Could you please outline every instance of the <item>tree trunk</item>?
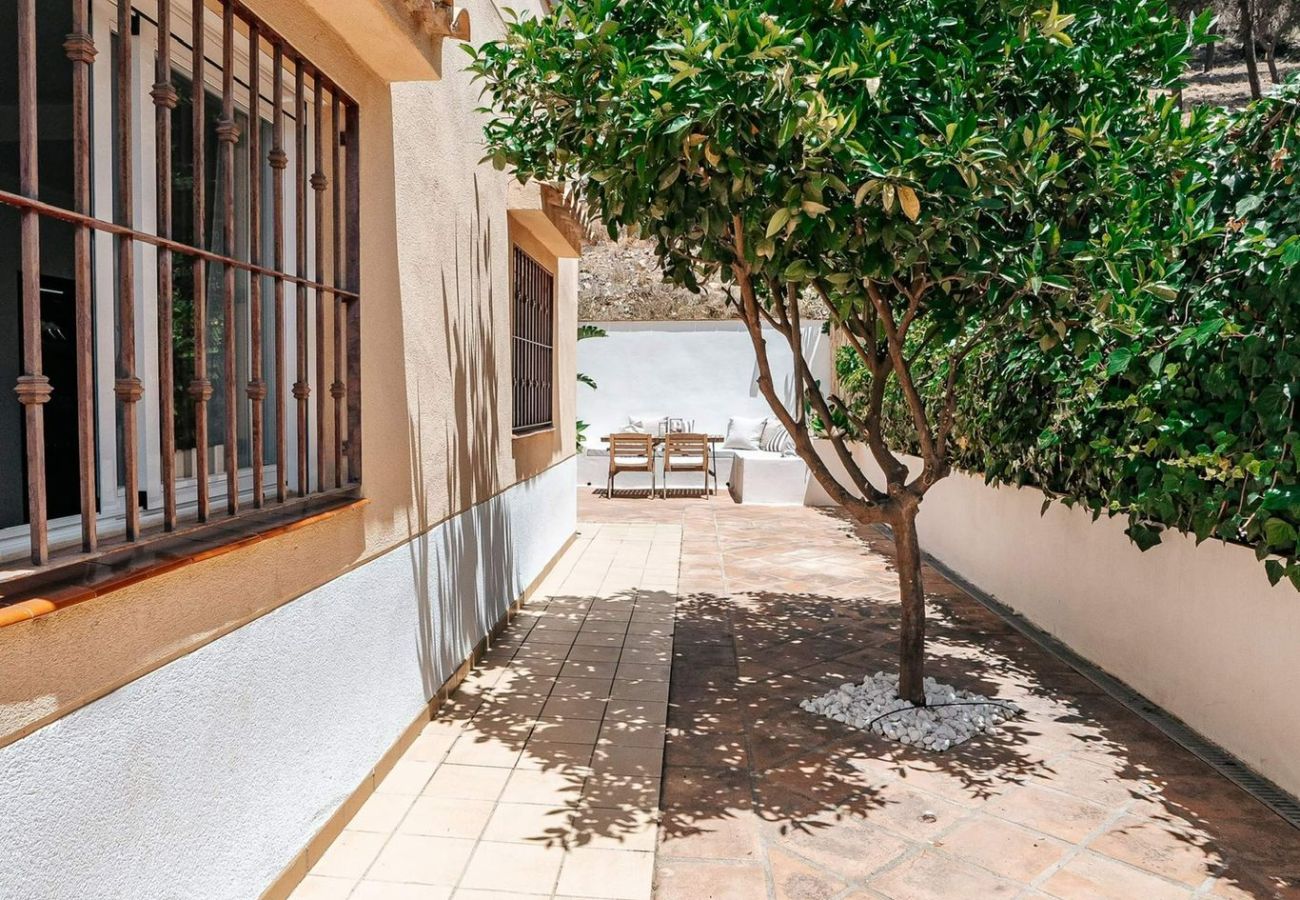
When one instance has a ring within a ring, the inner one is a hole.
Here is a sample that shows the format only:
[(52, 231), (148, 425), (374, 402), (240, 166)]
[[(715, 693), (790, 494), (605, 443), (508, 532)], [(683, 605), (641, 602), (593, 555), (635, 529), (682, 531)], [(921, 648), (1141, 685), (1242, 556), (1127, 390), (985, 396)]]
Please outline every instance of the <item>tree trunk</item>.
[(1247, 75), (1252, 99), (1258, 99), (1263, 95), (1259, 78), (1251, 0), (1238, 0), (1237, 4), (1240, 21), (1240, 37), (1247, 71)]
[(915, 521), (917, 510), (913, 507), (904, 509), (892, 524), (900, 589), (901, 612), (899, 684), (899, 697), (921, 707), (925, 705), (923, 680), (924, 670), (925, 605), (921, 571), (921, 556)]
[[(1210, 40), (1205, 44), (1203, 62), (1203, 73), (1208, 73), (1214, 68), (1216, 53), (1217, 41)], [(1218, 30), (1218, 25), (1217, 20), (1209, 27), (1208, 35), (1212, 37), (1217, 36)]]
[(1275, 84), (1281, 83), (1280, 74), (1276, 62), (1276, 37), (1273, 35), (1269, 35), (1265, 45), (1266, 60), (1270, 75), (1271, 81)]

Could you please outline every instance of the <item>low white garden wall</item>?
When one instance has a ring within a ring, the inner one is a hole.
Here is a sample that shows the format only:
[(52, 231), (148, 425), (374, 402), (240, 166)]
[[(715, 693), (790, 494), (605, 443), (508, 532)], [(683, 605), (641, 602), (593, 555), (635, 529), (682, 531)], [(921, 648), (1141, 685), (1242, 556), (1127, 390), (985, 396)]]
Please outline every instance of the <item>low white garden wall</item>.
[[(1044, 494), (1035, 489), (987, 486), (980, 477), (955, 472), (926, 495), (918, 523), (922, 548), (956, 573), (1136, 690), (1294, 795), (1300, 795), (1300, 595), (1286, 582), (1273, 588), (1251, 550), (1213, 540), (1197, 545), (1192, 537), (1169, 531), (1160, 545), (1143, 553), (1123, 534), (1127, 520), (1102, 518), (1094, 522), (1086, 510), (1053, 504), (1040, 516)], [(859, 447), (856, 454), (865, 462), (869, 454)]]

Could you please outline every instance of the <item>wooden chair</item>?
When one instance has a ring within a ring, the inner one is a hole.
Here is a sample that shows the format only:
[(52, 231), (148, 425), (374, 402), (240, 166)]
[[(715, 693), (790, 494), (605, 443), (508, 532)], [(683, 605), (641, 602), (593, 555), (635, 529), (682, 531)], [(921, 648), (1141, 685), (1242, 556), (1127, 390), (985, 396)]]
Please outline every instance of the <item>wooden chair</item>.
[(609, 434), (609, 465), (607, 485), (607, 498), (612, 497), (615, 477), (619, 472), (650, 472), (652, 481), (651, 494), (653, 498), (656, 487), (654, 438), (648, 434), (626, 433)]
[[(668, 481), (668, 473), (674, 471), (697, 471), (703, 473), (705, 495), (709, 493), (710, 457), (710, 443), (707, 435), (696, 433), (673, 433), (666, 436), (664, 440), (664, 481), (663, 496), (667, 497)], [(716, 493), (716, 471), (714, 477), (714, 487)]]

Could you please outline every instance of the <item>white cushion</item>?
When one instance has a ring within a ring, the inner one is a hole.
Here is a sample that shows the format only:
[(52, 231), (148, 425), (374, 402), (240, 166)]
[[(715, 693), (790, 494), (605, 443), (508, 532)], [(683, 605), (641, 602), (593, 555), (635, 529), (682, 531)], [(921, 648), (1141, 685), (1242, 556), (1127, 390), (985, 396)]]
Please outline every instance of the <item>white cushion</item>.
[(615, 465), (632, 467), (633, 466), (646, 466), (649, 462), (651, 458), (643, 456), (615, 456), (614, 461)]
[(760, 442), (767, 419), (763, 418), (748, 418), (734, 417), (729, 420), (725, 439), (722, 445), (724, 449), (747, 450), (760, 450)]
[(700, 456), (681, 456), (675, 454), (667, 457), (670, 466), (674, 468), (692, 466), (699, 467), (704, 465), (704, 458)]

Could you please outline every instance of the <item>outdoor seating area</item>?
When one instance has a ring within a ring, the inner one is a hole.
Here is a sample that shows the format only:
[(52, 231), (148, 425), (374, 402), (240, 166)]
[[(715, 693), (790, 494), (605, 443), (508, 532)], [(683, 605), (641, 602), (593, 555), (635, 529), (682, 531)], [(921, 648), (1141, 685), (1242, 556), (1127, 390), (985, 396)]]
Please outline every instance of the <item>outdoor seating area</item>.
[[(718, 478), (715, 447), (726, 440), (721, 436), (681, 431), (653, 435), (635, 432), (614, 433), (601, 439), (608, 449), (608, 474), (605, 496), (615, 497), (617, 475), (621, 473), (636, 473), (650, 476), (649, 497), (659, 496), (668, 497), (669, 475), (675, 473), (697, 473), (702, 479), (698, 493), (702, 496), (717, 492)], [(695, 490), (694, 485), (687, 487), (679, 480), (672, 490), (688, 493)]]

